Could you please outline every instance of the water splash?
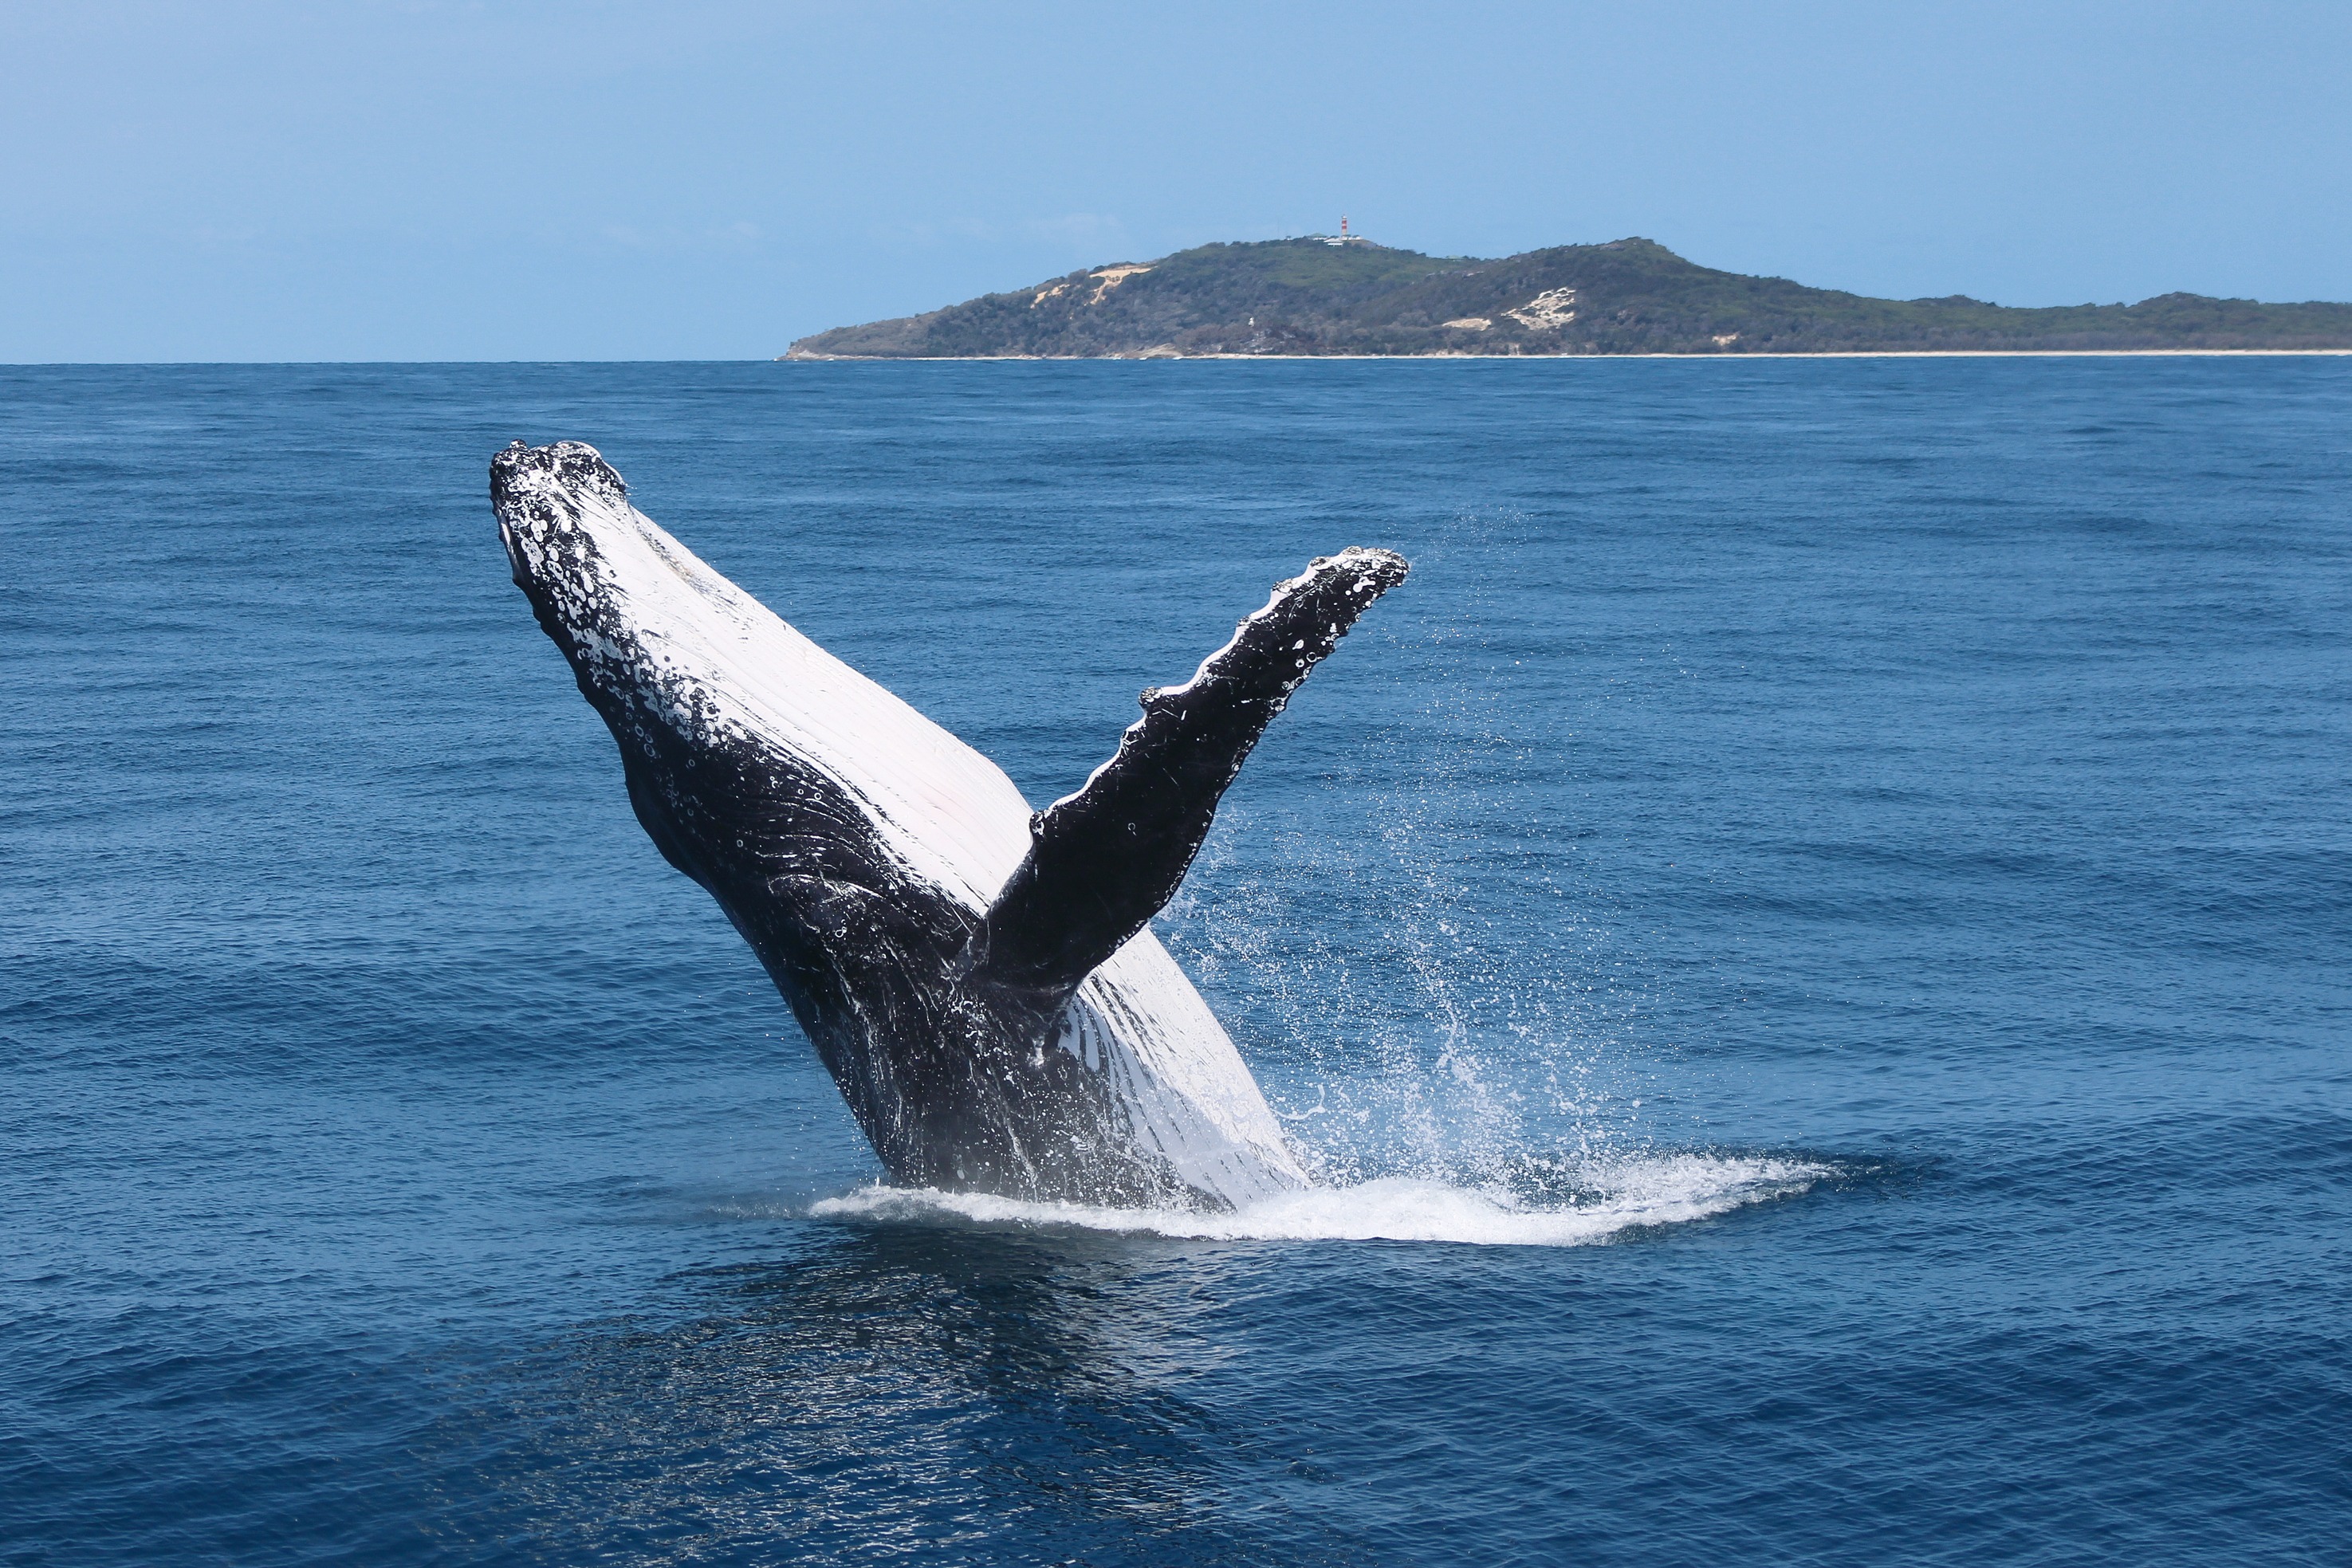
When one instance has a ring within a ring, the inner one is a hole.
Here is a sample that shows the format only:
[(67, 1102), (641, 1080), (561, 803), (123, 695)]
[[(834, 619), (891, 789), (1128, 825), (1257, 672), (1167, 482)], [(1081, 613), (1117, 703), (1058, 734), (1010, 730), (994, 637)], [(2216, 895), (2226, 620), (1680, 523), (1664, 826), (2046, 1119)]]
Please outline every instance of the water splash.
[(1129, 1209), (873, 1185), (811, 1206), (812, 1217), (878, 1224), (968, 1223), (990, 1227), (1073, 1229), (1213, 1240), (1399, 1240), (1501, 1246), (1571, 1246), (1602, 1242), (1630, 1230), (1709, 1218), (1751, 1204), (1800, 1194), (1835, 1172), (1831, 1165), (1800, 1158), (1689, 1152), (1624, 1158), (1571, 1167), (1570, 1190), (1538, 1199), (1502, 1185), (1467, 1186), (1419, 1177), (1390, 1176), (1349, 1186), (1318, 1186), (1222, 1214), (1180, 1209)]
[[(1187, 882), (1156, 925), (1229, 1027), (1308, 1166), (1325, 1184), (1351, 1188), (1396, 1176), (1476, 1188), (1493, 1185), (1530, 1149), (1559, 1149), (1582, 1161), (1635, 1151), (1646, 1074), (1625, 1049), (1628, 1022), (1651, 998), (1628, 992), (1606, 890), (1586, 885), (1568, 850), (1577, 834), (1546, 817), (1561, 759), (1532, 741), (1515, 664), (1488, 643), (1474, 580), (1429, 613), (1404, 601), (1359, 634), (1388, 644), (1339, 671), (1334, 718), (1303, 700), (1291, 748), (1264, 755), (1227, 802)], [(1462, 517), (1414, 549), (1422, 577), (1441, 576), (1465, 542), (1516, 530), (1524, 519)], [(1334, 835), (1333, 821), (1354, 821), (1361, 831)]]

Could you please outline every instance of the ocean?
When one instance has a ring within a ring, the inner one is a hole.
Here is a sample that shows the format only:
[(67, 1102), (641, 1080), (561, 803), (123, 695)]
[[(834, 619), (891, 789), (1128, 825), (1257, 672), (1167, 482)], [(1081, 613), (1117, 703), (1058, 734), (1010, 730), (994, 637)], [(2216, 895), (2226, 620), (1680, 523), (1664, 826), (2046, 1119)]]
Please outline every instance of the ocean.
[[(2127, 359), (0, 368), (7, 742), (0, 747), (0, 1557), (5, 1564), (1990, 1564), (2352, 1563), (2352, 361)], [(1178, 681), (1307, 559), (1355, 543), (1402, 549), (1415, 568), (1315, 674), (1246, 767), (1160, 934), (1225, 1022), (1323, 1186), (1306, 1197), (1228, 1216), (1054, 1207), (892, 1190), (772, 987), (709, 898), (665, 865), (629, 814), (613, 743), (510, 583), (485, 494), (488, 458), (511, 438), (594, 443), (650, 515), (809, 634), (992, 757), (1042, 805), (1108, 756), (1144, 685)]]

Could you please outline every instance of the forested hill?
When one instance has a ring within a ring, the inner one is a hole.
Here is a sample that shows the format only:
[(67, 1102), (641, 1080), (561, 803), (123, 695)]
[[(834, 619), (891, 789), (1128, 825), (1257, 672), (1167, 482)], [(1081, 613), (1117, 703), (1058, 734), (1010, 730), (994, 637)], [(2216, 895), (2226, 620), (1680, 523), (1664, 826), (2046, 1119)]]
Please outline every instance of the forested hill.
[(917, 316), (833, 329), (794, 342), (785, 359), (914, 358), (1603, 354), (2150, 349), (2352, 349), (2352, 304), (2271, 304), (2176, 293), (2128, 304), (2016, 308), (1959, 296), (1898, 302), (1702, 267), (1644, 238), (1549, 248), (1496, 260), (1434, 257), (1354, 240), (1339, 245), (1319, 237), (1198, 246), (1148, 263), (1105, 266)]

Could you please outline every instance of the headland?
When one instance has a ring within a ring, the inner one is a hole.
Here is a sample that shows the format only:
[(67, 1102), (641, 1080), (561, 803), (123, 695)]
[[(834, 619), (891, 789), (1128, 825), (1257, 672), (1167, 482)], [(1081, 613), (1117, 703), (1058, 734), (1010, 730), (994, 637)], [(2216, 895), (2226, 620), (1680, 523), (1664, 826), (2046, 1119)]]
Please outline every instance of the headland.
[(783, 360), (1283, 358), (1810, 355), (2352, 351), (2352, 303), (2274, 303), (2171, 293), (2136, 302), (2016, 308), (1961, 296), (1891, 300), (1703, 267), (1645, 238), (1552, 247), (1497, 259), (1432, 256), (1350, 236), (1311, 235), (1295, 239), (1202, 246), (1150, 261), (1111, 263), (914, 316), (838, 328), (794, 341)]

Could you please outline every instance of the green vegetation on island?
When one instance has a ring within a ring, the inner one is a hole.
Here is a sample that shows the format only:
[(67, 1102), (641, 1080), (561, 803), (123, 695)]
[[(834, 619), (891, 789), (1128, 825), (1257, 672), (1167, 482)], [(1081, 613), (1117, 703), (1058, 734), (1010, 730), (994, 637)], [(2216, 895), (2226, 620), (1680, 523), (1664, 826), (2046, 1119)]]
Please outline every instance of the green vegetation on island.
[(2273, 304), (2173, 293), (2130, 304), (2010, 308), (1963, 297), (1892, 301), (1702, 267), (1644, 238), (1555, 247), (1496, 260), (1434, 257), (1363, 241), (1317, 237), (1198, 246), (1149, 263), (1108, 265), (917, 316), (833, 329), (793, 342), (788, 359), (1597, 354), (1912, 351), (2352, 349), (2352, 304)]

